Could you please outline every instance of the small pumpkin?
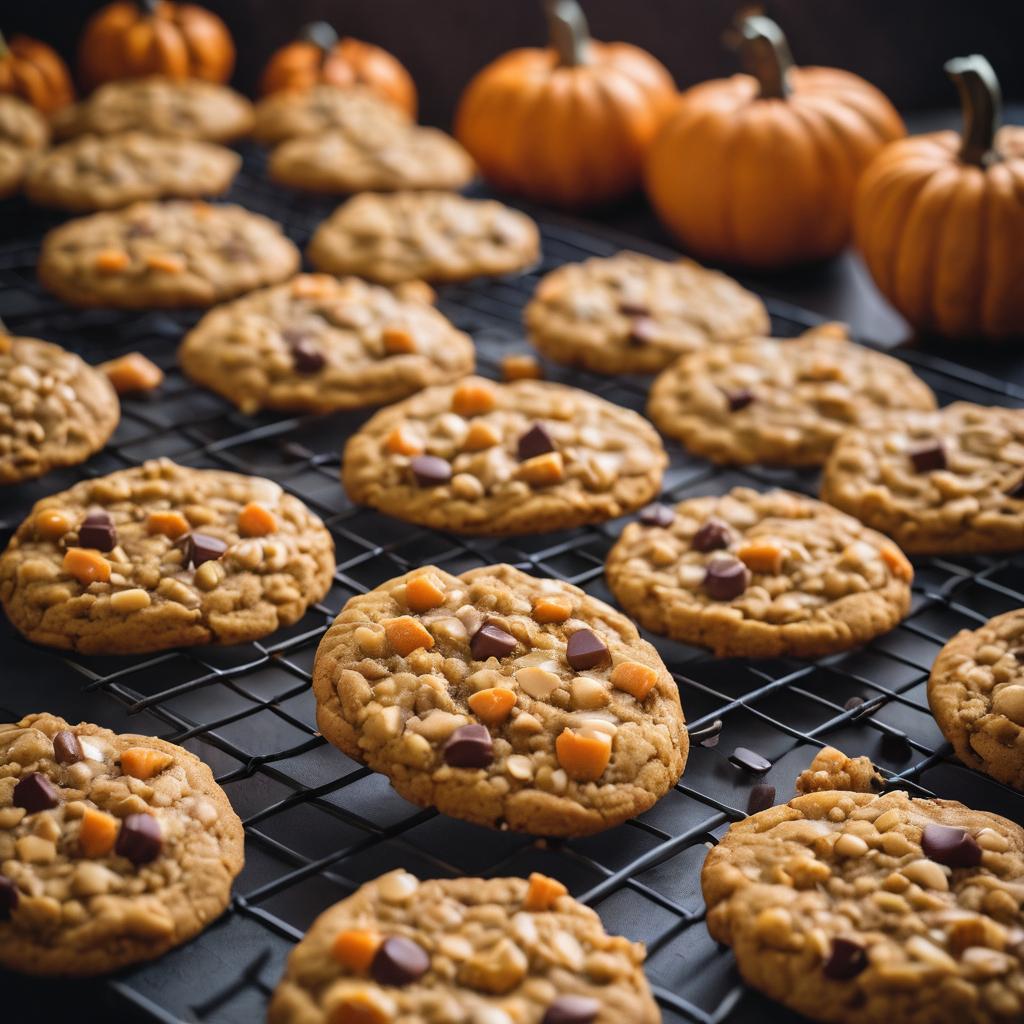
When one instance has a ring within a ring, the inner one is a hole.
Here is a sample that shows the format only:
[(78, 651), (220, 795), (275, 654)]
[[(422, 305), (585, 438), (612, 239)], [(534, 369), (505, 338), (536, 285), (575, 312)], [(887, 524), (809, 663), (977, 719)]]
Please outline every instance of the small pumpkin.
[(645, 152), (678, 95), (669, 71), (650, 54), (628, 43), (605, 43), (590, 39), (584, 15), (576, 0), (549, 0), (546, 4), (551, 40), (549, 48), (521, 48), (505, 54), (476, 74), (463, 94), (456, 114), (455, 135), (477, 162), (484, 176), (501, 190), (566, 207), (582, 207), (607, 202), (627, 194), (639, 185)]
[(794, 67), (784, 35), (771, 19), (750, 13), (738, 19), (736, 35), (740, 54), (750, 73), (700, 84), (685, 92), (676, 111), (650, 149), (646, 172), (647, 192), (659, 216), (688, 252), (706, 260), (766, 269), (779, 268), (834, 256), (849, 240), (854, 189), (859, 175), (884, 144), (906, 134), (902, 119), (883, 94), (861, 78), (843, 70), (817, 67)]
[(22, 35), (12, 37), (8, 43), (0, 32), (0, 93), (16, 95), (47, 115), (69, 105), (75, 98), (73, 85), (66, 65), (57, 53), (47, 44)]
[(415, 119), (417, 108), (417, 95), (415, 85), (409, 73), (397, 58), (382, 48), (350, 37), (340, 38), (332, 26), (323, 21), (305, 25), (296, 39), (273, 54), (264, 70), (261, 81), (261, 92), (265, 94), (286, 90), (306, 90), (317, 84), (327, 84), (344, 87), (356, 84), (365, 85), (382, 97), (393, 102)]
[(235, 63), (235, 49), (229, 29), (216, 14), (196, 4), (157, 0), (118, 0), (103, 7), (87, 22), (79, 47), (79, 70), (83, 82), (88, 89), (111, 80), (161, 74), (177, 80), (195, 78), (222, 84), (230, 78)]
[(912, 137), (886, 146), (869, 167), (859, 185), (855, 207), (855, 240), (880, 291), (915, 328), (955, 338), (982, 336), (995, 340), (1024, 335), (1024, 292), (1020, 281), (1024, 244), (1024, 126), (1000, 126), (1000, 92), (997, 77), (986, 58), (978, 55), (951, 60), (944, 66), (960, 91), (964, 122), (962, 135), (949, 130)]

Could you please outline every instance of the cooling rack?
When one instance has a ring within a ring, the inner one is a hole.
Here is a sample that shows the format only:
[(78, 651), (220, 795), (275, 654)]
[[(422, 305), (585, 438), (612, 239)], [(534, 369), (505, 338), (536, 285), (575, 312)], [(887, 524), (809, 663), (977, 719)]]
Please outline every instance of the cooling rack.
[[(330, 593), (295, 625), (253, 644), (120, 658), (67, 656), (28, 645), (1, 623), (0, 720), (38, 710), (177, 741), (208, 762), (246, 825), (246, 863), (228, 913), (188, 946), (103, 982), (102, 996), (126, 1019), (246, 1024), (261, 1020), (289, 950), (319, 911), (385, 870), (401, 866), (423, 876), (549, 873), (600, 914), (608, 930), (648, 944), (647, 973), (666, 1022), (788, 1022), (800, 1019), (741, 986), (730, 952), (711, 941), (704, 924), (698, 875), (708, 846), (746, 812), (752, 787), (774, 785), (780, 801), (792, 795), (794, 778), (825, 743), (871, 757), (895, 787), (953, 798), (1024, 821), (1024, 796), (956, 763), (928, 711), (925, 689), (929, 667), (942, 644), (958, 630), (1024, 604), (1024, 556), (917, 559), (912, 613), (900, 627), (861, 649), (808, 663), (791, 660), (716, 660), (695, 649), (652, 637), (679, 685), (693, 740), (685, 774), (676, 788), (644, 816), (593, 838), (556, 842), (488, 831), (407, 804), (379, 777), (332, 748), (317, 734), (309, 677), (319, 638), (347, 599), (415, 566), (431, 561), (454, 573), (498, 561), (573, 583), (608, 601), (602, 562), (624, 522), (534, 537), (471, 540), (410, 526), (351, 505), (338, 482), (340, 448), (366, 414), (319, 417), (243, 416), (218, 397), (189, 385), (175, 366), (175, 347), (198, 313), (71, 311), (38, 288), (33, 271), (41, 233), (59, 220), (14, 201), (0, 208), (0, 316), (12, 332), (55, 340), (96, 361), (140, 349), (167, 371), (166, 382), (155, 395), (125, 399), (122, 422), (110, 445), (84, 467), (51, 473), (41, 481), (0, 491), (0, 542), (4, 542), (35, 500), (78, 481), (164, 455), (194, 467), (217, 467), (270, 476), (324, 517), (337, 545), (337, 566)], [(442, 288), (438, 307), (476, 340), (481, 373), (497, 378), (501, 355), (526, 350), (519, 315), (540, 274), (565, 261), (609, 254), (625, 246), (667, 256), (665, 249), (531, 209), (542, 226), (544, 260), (527, 275)], [(716, 468), (671, 444), (664, 498), (673, 501), (742, 484), (816, 493), (815, 472)], [(266, 182), (262, 155), (246, 148), (245, 167), (228, 198), (278, 219), (301, 246), (334, 204), (278, 190)], [(923, 352), (898, 350), (945, 402), (956, 399), (1024, 405), (1024, 388)], [(546, 374), (641, 411), (648, 382), (643, 378), (604, 378), (547, 364)], [(820, 320), (813, 313), (768, 298), (776, 334), (792, 336)], [(752, 775), (728, 760), (739, 745), (755, 750), (773, 763), (765, 775)], [(46, 998), (46, 983), (19, 983), (23, 998)]]

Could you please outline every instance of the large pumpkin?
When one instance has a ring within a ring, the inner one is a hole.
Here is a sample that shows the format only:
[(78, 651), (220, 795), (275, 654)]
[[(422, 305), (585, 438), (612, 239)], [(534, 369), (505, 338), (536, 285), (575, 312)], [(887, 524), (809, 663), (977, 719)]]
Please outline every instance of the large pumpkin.
[(43, 113), (50, 114), (66, 106), (74, 100), (74, 90), (68, 69), (57, 53), (46, 44), (25, 36), (14, 36), (8, 43), (0, 33), (0, 93), (17, 95)]
[(177, 79), (196, 78), (221, 84), (229, 79), (234, 68), (235, 50), (229, 30), (218, 16), (198, 5), (167, 0), (119, 0), (100, 9), (87, 23), (79, 46), (79, 70), (83, 82), (89, 89), (110, 80), (156, 75)]
[(1000, 93), (996, 76), (985, 57), (973, 56), (950, 61), (945, 67), (960, 90), (964, 116), (964, 132), (945, 131), (909, 138), (887, 146), (865, 172), (859, 187), (855, 209), (855, 239), (880, 290), (915, 328), (952, 337), (984, 336), (995, 339), (1024, 335), (1024, 289), (1020, 278), (1024, 267), (1024, 127), (999, 126)]
[(688, 252), (711, 261), (761, 268), (777, 268), (830, 257), (843, 248), (849, 239), (853, 196), (859, 174), (884, 144), (905, 134), (902, 119), (881, 92), (857, 76), (838, 69), (793, 66), (785, 38), (776, 24), (761, 15), (746, 15), (737, 24), (738, 46), (750, 73), (700, 84), (685, 92), (675, 113), (650, 149), (646, 173), (648, 193), (659, 216)]
[(583, 14), (576, 0), (549, 0), (547, 5), (552, 45), (546, 49), (524, 48), (503, 55), (476, 75), (462, 96), (455, 120), (455, 135), (476, 160), (484, 176), (501, 190), (564, 206), (579, 207), (610, 201), (631, 191), (639, 184), (645, 152), (678, 95), (672, 79), (663, 65), (647, 52), (626, 43), (603, 43), (590, 39)]
[(364, 85), (397, 105), (415, 119), (417, 107), (417, 92), (411, 76), (399, 60), (383, 48), (349, 37), (341, 38), (327, 22), (316, 22), (304, 27), (296, 40), (286, 45), (273, 54), (264, 70), (260, 90), (265, 94), (286, 90), (306, 90), (317, 84), (328, 84), (344, 87), (356, 84)]

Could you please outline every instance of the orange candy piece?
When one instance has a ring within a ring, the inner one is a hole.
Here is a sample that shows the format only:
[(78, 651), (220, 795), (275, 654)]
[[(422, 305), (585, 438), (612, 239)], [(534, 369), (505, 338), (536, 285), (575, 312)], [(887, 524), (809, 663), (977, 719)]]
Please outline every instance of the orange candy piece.
[(386, 438), (385, 445), (387, 451), (393, 454), (399, 454), (409, 456), (414, 456), (423, 453), (424, 447), (420, 440), (411, 434), (405, 426), (399, 425), (392, 429)]
[(171, 511), (157, 511), (149, 514), (146, 521), (146, 529), (149, 534), (161, 534), (172, 539), (182, 536), (189, 531), (190, 525), (187, 519), (179, 513)]
[(494, 390), (490, 385), (480, 380), (466, 380), (457, 385), (452, 395), (452, 410), (461, 416), (472, 416), (491, 411), (495, 408), (496, 402)]
[(160, 385), (164, 378), (164, 373), (157, 365), (139, 352), (132, 352), (114, 360), (101, 364), (100, 369), (104, 372), (119, 395), (124, 394), (152, 391)]
[(550, 452), (525, 460), (520, 466), (518, 474), (520, 478), (531, 484), (539, 486), (549, 485), (561, 481), (564, 475), (564, 467), (563, 458), (560, 452)]
[(140, 780), (148, 780), (159, 774), (173, 762), (173, 757), (165, 752), (146, 747), (133, 747), (123, 751), (120, 758), (122, 770), (128, 775)]
[(881, 550), (882, 559), (895, 577), (909, 583), (913, 580), (913, 567), (902, 551), (893, 546), (885, 545)]
[(278, 522), (274, 514), (263, 506), (255, 502), (249, 502), (241, 510), (238, 517), (238, 525), (240, 533), (247, 537), (258, 537), (277, 532), (278, 528)]
[(116, 841), (118, 830), (118, 820), (110, 814), (88, 807), (82, 817), (79, 836), (79, 843), (83, 854), (88, 857), (97, 857), (104, 856), (112, 850)]
[(329, 1011), (328, 1024), (389, 1024), (394, 1019), (393, 1011), (384, 1001), (386, 997), (382, 992), (372, 990), (345, 992)]
[(331, 946), (332, 955), (337, 962), (348, 969), (362, 973), (367, 972), (382, 942), (382, 936), (374, 930), (349, 929), (338, 932)]
[(740, 560), (752, 571), (776, 575), (781, 572), (785, 554), (784, 549), (777, 544), (769, 542), (751, 542), (741, 546), (737, 553)]
[(86, 587), (93, 582), (108, 582), (111, 575), (111, 567), (108, 561), (95, 550), (89, 549), (72, 547), (67, 549), (63, 561), (63, 571), (73, 576)]
[(310, 298), (321, 297), (329, 293), (332, 287), (337, 282), (331, 276), (323, 274), (301, 274), (292, 279), (291, 290), (293, 296), (303, 298)]
[(35, 515), (33, 522), (34, 528), (38, 537), (45, 539), (55, 540), (60, 538), (72, 528), (72, 523), (68, 514), (58, 509), (44, 509)]
[(0, 332), (0, 354), (7, 354), (11, 352), (13, 347), (13, 343), (9, 335)]
[(595, 781), (602, 775), (610, 760), (611, 744), (609, 736), (587, 736), (567, 728), (556, 738), (556, 755), (559, 763), (569, 777), (577, 781)]
[(152, 254), (146, 258), (146, 264), (149, 269), (172, 274), (181, 274), (186, 268), (186, 264), (181, 258), (171, 254)]
[(501, 361), (502, 376), (505, 381), (510, 382), (526, 379), (543, 379), (542, 368), (535, 358), (528, 354), (508, 354)]
[(536, 622), (543, 624), (564, 622), (570, 617), (572, 610), (572, 605), (569, 599), (560, 597), (540, 597), (533, 604), (533, 617)]
[(385, 633), (390, 644), (400, 656), (405, 657), (415, 650), (422, 648), (429, 650), (434, 647), (434, 639), (430, 632), (418, 621), (407, 615), (385, 622)]
[(103, 273), (115, 273), (125, 269), (130, 264), (130, 257), (124, 250), (114, 249), (106, 249), (98, 251), (94, 258), (94, 268)]
[(498, 725), (507, 719), (516, 702), (516, 695), (514, 691), (500, 687), (482, 689), (471, 695), (468, 699), (468, 705), (481, 721), (489, 726)]
[(638, 701), (642, 701), (656, 684), (659, 674), (652, 668), (637, 662), (621, 662), (615, 666), (611, 673), (610, 678), (613, 686), (630, 694)]
[(491, 425), (484, 421), (476, 420), (470, 426), (463, 443), (463, 449), (470, 451), (477, 451), (489, 448), (499, 443), (501, 439), (497, 430)]
[(524, 909), (531, 911), (549, 911), (557, 900), (568, 893), (566, 886), (557, 880), (534, 871), (529, 877), (528, 889), (524, 901)]
[(421, 613), (439, 606), (444, 603), (446, 595), (444, 591), (429, 574), (413, 578), (406, 586), (406, 603), (413, 612)]
[(385, 351), (391, 354), (402, 354), (415, 353), (418, 348), (414, 337), (406, 328), (399, 326), (385, 326), (382, 332), (382, 339)]

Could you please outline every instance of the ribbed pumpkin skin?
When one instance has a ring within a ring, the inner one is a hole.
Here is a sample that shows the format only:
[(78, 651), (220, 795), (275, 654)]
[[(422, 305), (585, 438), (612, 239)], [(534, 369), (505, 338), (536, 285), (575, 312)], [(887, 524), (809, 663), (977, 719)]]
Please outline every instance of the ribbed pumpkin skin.
[(18, 96), (42, 112), (48, 114), (56, 111), (74, 101), (74, 90), (68, 69), (58, 54), (46, 44), (24, 36), (15, 36), (6, 44), (7, 50), (0, 58), (0, 93)]
[(235, 50), (229, 30), (218, 16), (198, 5), (161, 0), (151, 15), (134, 2), (116, 2), (101, 8), (87, 23), (79, 46), (79, 70), (84, 84), (90, 88), (111, 80), (160, 74), (178, 80), (193, 78), (222, 83), (229, 79), (234, 68)]
[(849, 241), (854, 190), (860, 173), (885, 143), (906, 135), (902, 120), (885, 95), (859, 77), (838, 69), (807, 67), (791, 69), (788, 80), (792, 93), (785, 99), (761, 99), (756, 79), (744, 74), (697, 85), (683, 94), (676, 111), (650, 149), (646, 171), (647, 192), (659, 216), (688, 252), (710, 261), (769, 270), (834, 256)]
[(460, 102), (455, 121), (455, 135), (476, 160), (484, 176), (500, 190), (563, 207), (589, 207), (621, 197), (639, 186), (646, 151), (676, 100), (677, 92), (670, 74), (653, 56), (630, 44), (589, 41), (588, 63), (576, 66), (560, 65), (554, 49), (524, 48), (507, 53), (479, 72), (468, 86)]
[(261, 91), (265, 94), (285, 90), (306, 90), (318, 84), (328, 84), (345, 87), (355, 84), (365, 85), (415, 118), (417, 109), (417, 92), (412, 78), (398, 59), (382, 48), (353, 38), (342, 38), (326, 55), (316, 43), (299, 40), (286, 45), (273, 55), (265, 68), (261, 82)]

